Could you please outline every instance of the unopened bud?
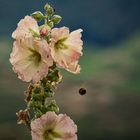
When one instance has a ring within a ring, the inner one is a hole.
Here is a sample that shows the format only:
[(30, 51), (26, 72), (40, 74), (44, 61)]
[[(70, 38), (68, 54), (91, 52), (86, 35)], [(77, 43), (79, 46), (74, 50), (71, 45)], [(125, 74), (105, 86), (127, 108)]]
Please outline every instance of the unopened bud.
[(60, 23), (60, 22), (62, 19), (62, 17), (58, 15), (54, 15), (52, 18), (52, 22), (56, 24)]
[(48, 77), (47, 75), (48, 80), (50, 80), (53, 84), (53, 82), (57, 84), (58, 83), (62, 81), (62, 76), (58, 70), (57, 69), (53, 71), (48, 73)]
[(54, 11), (54, 9), (48, 4), (47, 3), (44, 7), (45, 10), (47, 11), (48, 15), (53, 15)]
[(46, 11), (51, 7), (48, 3), (44, 6), (44, 10), (46, 10)]
[(42, 98), (42, 94), (33, 94), (32, 96), (32, 100), (37, 101), (41, 101), (43, 97)]
[(54, 24), (53, 22), (49, 22), (48, 25), (50, 28), (53, 28)]
[(40, 34), (43, 38), (44, 37), (47, 36), (49, 32), (47, 27), (43, 27), (42, 29), (41, 27)]
[(39, 11), (37, 11), (33, 13), (32, 12), (31, 16), (38, 21), (42, 20), (44, 17), (44, 15)]
[(48, 106), (47, 107), (47, 111), (52, 111), (58, 113), (59, 111), (59, 107), (57, 105), (55, 100), (52, 100)]
[(45, 90), (44, 93), (45, 91), (45, 97), (53, 97), (55, 93), (53, 91), (49, 91)]
[(34, 84), (34, 86), (32, 90), (32, 94), (40, 94), (42, 91), (42, 86), (39, 84)]

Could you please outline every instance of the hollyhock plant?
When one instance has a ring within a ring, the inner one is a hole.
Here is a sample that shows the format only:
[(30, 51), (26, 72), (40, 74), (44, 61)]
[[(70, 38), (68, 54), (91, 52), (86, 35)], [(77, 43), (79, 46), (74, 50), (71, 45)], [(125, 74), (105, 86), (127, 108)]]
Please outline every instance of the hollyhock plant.
[(31, 127), (32, 140), (77, 140), (77, 134), (76, 136), (77, 128), (77, 127), (73, 121), (67, 115), (61, 114), (57, 115), (53, 112), (47, 112), (47, 113), (43, 115), (39, 118), (33, 121), (32, 120)]
[[(82, 29), (79, 29), (72, 32), (69, 31), (69, 28), (65, 27), (58, 28), (54, 28), (54, 25), (59, 23), (63, 17), (54, 14), (55, 10), (47, 3), (44, 8), (45, 12), (44, 14), (39, 11), (35, 12), (29, 16), (27, 16), (18, 23), (17, 29), (13, 32), (12, 37), (14, 38), (13, 49), (9, 60), (13, 67), (14, 72), (17, 74), (19, 79), (26, 82), (31, 82), (25, 92), (25, 100), (27, 107), (23, 109), (16, 113), (18, 120), (18, 124), (23, 124), (27, 126), (31, 133), (32, 140), (77, 140), (77, 126), (71, 118), (64, 114), (59, 114), (59, 108), (54, 98), (56, 88), (58, 84), (62, 82), (62, 75), (59, 69), (63, 68), (70, 72), (75, 74), (80, 73), (81, 68), (79, 64), (79, 60), (82, 55), (82, 50), (83, 42), (81, 38), (82, 36)], [(39, 21), (45, 21), (42, 25), (38, 24)]]
[(54, 60), (58, 65), (60, 67), (64, 68), (69, 71), (73, 73), (79, 73), (80, 71), (80, 66), (78, 65), (78, 61), (80, 57), (82, 54), (82, 47), (83, 43), (81, 39), (81, 35), (82, 29), (79, 29), (70, 33), (69, 32), (69, 28), (65, 27), (60, 27), (62, 28), (56, 28), (52, 29), (51, 34), (51, 54)]

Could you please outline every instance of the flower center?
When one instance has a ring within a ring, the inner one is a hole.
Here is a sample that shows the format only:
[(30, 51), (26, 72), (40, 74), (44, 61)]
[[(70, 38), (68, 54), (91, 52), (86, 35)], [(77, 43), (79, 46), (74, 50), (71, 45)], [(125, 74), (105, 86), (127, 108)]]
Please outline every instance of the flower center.
[(43, 135), (44, 140), (54, 140), (54, 138), (61, 138), (61, 134), (57, 132), (56, 132), (52, 129), (48, 129), (50, 130), (46, 130)]
[(32, 49), (30, 49), (31, 55), (29, 57), (29, 61), (33, 61), (35, 65), (39, 65), (40, 61), (41, 61), (41, 57), (40, 53)]
[(67, 49), (68, 48), (67, 45), (64, 44), (64, 41), (68, 38), (64, 38), (60, 40), (58, 40), (55, 44), (55, 48), (56, 50), (61, 49)]

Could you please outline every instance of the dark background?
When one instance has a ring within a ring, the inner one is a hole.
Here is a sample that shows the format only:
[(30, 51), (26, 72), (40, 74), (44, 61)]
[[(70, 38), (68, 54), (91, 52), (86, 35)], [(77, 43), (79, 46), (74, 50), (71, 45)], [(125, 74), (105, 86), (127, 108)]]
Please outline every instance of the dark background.
[[(68, 1), (62, 0), (58, 1), (54, 0), (48, 0), (47, 2), (51, 3), (55, 8), (57, 13), (61, 15), (62, 15), (63, 19), (61, 24), (60, 25), (60, 26), (64, 25), (70, 27), (71, 29), (75, 29), (80, 27), (84, 29), (84, 38), (87, 42), (91, 42), (91, 43), (95, 42), (101, 44), (106, 44), (107, 45), (111, 43), (115, 43), (129, 36), (140, 28), (140, 20), (139, 16), (140, 12), (140, 1), (138, 0), (81, 0), (72, 0)], [(17, 22), (26, 15), (38, 10), (42, 10), (46, 2), (46, 0), (11, 0), (13, 1), (7, 0), (0, 0), (0, 34), (2, 35), (6, 35), (12, 32), (16, 27)]]
[[(80, 61), (82, 68), (81, 75), (74, 75), (64, 71), (64, 82), (61, 84), (56, 92), (57, 101), (60, 106), (60, 112), (70, 115), (78, 125), (78, 134), (79, 140), (140, 140), (140, 134), (139, 132), (140, 128), (140, 62), (139, 64), (140, 56), (140, 1), (138, 0), (68, 0), (70, 1), (62, 0), (13, 0), (0, 0), (0, 140), (30, 140), (30, 134), (25, 127), (16, 125), (16, 119), (15, 112), (25, 107), (23, 92), (27, 89), (27, 84), (17, 79), (17, 77), (12, 70), (12, 67), (9, 62), (9, 57), (12, 47), (13, 40), (11, 38), (11, 34), (15, 29), (19, 20), (25, 16), (42, 9), (46, 2), (51, 3), (56, 10), (56, 13), (61, 15), (63, 19), (61, 23), (57, 27), (66, 26), (70, 27), (71, 31), (81, 27), (85, 31), (83, 32), (84, 48), (84, 54)], [(84, 87), (88, 90), (86, 96), (79, 96), (78, 91), (79, 87)]]

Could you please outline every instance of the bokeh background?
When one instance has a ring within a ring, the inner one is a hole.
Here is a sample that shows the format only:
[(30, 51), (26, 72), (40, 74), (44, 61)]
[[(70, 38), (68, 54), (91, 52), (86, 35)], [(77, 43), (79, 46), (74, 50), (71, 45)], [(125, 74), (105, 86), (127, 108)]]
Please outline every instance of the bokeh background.
[[(140, 61), (140, 1), (138, 0), (59, 0), (61, 1), (53, 0), (0, 0), (0, 140), (31, 140), (30, 134), (24, 126), (20, 126), (16, 124), (16, 119), (15, 112), (25, 107), (23, 91), (27, 89), (27, 84), (20, 81), (14, 73), (8, 59), (9, 59), (9, 55), (12, 49), (13, 40), (11, 38), (11, 34), (15, 29), (18, 21), (26, 15), (38, 10), (42, 10), (45, 3), (48, 2), (54, 6), (57, 14), (59, 14), (64, 18), (59, 26), (68, 26), (72, 30), (79, 28), (83, 28), (84, 54), (80, 61), (82, 68), (81, 75), (74, 75), (64, 71), (64, 82), (59, 86), (56, 95), (58, 105), (59, 104), (61, 112), (70, 115), (78, 125), (78, 132), (79, 140), (140, 140)], [(79, 96), (78, 91), (79, 87), (84, 87), (88, 90), (86, 96)]]

